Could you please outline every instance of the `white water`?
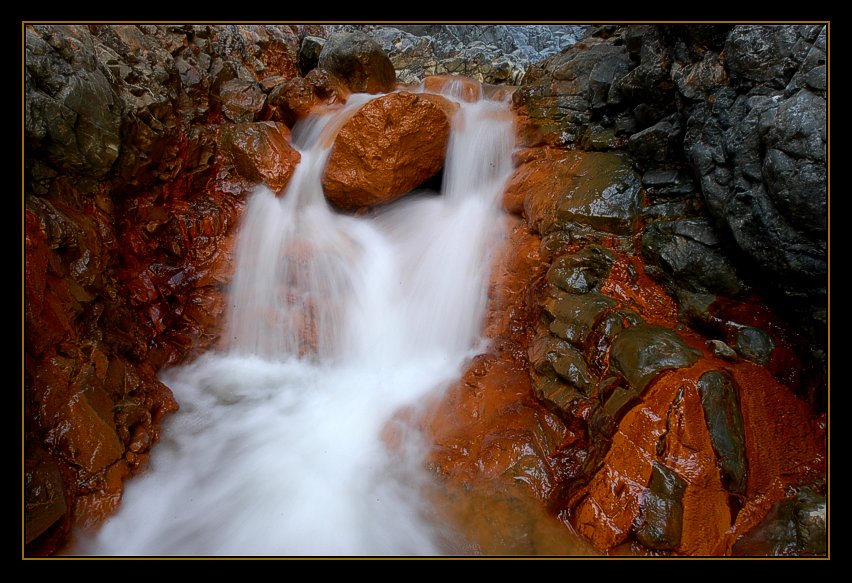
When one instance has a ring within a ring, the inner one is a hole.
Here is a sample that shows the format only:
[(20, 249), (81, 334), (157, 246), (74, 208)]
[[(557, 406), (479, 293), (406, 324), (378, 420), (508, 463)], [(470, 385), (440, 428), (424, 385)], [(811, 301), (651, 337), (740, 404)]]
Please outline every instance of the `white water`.
[[(404, 423), (394, 423), (394, 415), (457, 378), (465, 361), (477, 350), (485, 305), (490, 250), (499, 244), (499, 199), (511, 170), (513, 134), (506, 104), (486, 101), (462, 105), (453, 123), (442, 193), (409, 196), (364, 219), (335, 213), (324, 200), (320, 180), (330, 138), (348, 113), (304, 120), (292, 133), (303, 158), (283, 198), (262, 187), (249, 200), (241, 228), (228, 331), (229, 351), (208, 354), (191, 365), (165, 372), (162, 379), (173, 389), (182, 409), (167, 421), (146, 474), (128, 482), (120, 511), (104, 525), (94, 540), (81, 541), (77, 552), (101, 555), (385, 555), (440, 554), (437, 529), (419, 498), (425, 475), (418, 438), (409, 430), (396, 448), (381, 438), (390, 424), (405, 434)], [(370, 97), (353, 95), (350, 111)], [(302, 333), (316, 322), (311, 341)]]

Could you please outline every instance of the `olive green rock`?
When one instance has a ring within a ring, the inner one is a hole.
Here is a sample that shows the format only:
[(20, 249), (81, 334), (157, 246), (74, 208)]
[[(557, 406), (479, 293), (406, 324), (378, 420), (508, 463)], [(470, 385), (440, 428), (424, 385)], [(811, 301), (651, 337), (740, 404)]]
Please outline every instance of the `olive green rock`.
[(646, 324), (641, 324), (626, 329), (618, 335), (613, 343), (610, 356), (610, 362), (634, 388), (642, 392), (657, 375), (664, 370), (688, 367), (695, 363), (700, 355), (700, 352), (686, 345), (677, 333), (667, 328)]
[(646, 546), (657, 549), (675, 549), (680, 543), (682, 532), (683, 509), (682, 500), (687, 483), (672, 470), (655, 461), (648, 489), (641, 501), (639, 515), (635, 528), (637, 539)]
[(698, 388), (713, 449), (717, 457), (723, 483), (728, 491), (745, 496), (747, 483), (747, 459), (746, 455), (744, 425), (739, 402), (738, 389), (735, 381), (730, 374), (724, 371), (713, 370), (705, 373), (699, 378)]

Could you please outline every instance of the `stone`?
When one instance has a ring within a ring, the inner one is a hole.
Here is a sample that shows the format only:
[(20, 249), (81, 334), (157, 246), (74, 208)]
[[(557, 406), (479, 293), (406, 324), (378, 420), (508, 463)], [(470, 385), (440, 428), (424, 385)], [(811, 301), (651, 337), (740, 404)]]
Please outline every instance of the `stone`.
[(727, 344), (720, 340), (715, 339), (706, 341), (706, 345), (710, 347), (713, 355), (732, 362), (737, 362), (739, 358), (736, 351)]
[(806, 55), (806, 48), (799, 42), (803, 34), (810, 37), (813, 33), (809, 27), (790, 25), (738, 25), (731, 31), (726, 41), (724, 49), (728, 69), (733, 77), (756, 83), (767, 83), (783, 88)]
[(230, 156), (239, 175), (251, 182), (264, 182), (274, 191), (279, 193), (284, 190), (300, 159), (300, 154), (289, 143), (290, 133), (288, 128), (281, 123), (271, 122), (229, 124), (221, 127), (221, 143)]
[(719, 294), (733, 296), (741, 293), (745, 288), (735, 269), (722, 249), (718, 237), (707, 219), (685, 219), (672, 221), (656, 221), (647, 226), (642, 235), (642, 254), (648, 263), (648, 272), (666, 283), (684, 288), (691, 292)]
[(743, 418), (740, 408), (739, 391), (736, 381), (727, 372), (714, 370), (702, 374), (697, 384), (713, 449), (716, 455), (722, 478), (723, 485), (732, 493), (744, 496), (747, 490), (748, 469)]
[(610, 358), (613, 365), (635, 389), (641, 392), (645, 390), (656, 376), (665, 370), (689, 367), (697, 361), (700, 353), (696, 350), (687, 346), (677, 333), (667, 328), (649, 324), (640, 324), (628, 328), (619, 334), (612, 345)]
[(547, 281), (561, 289), (568, 292), (582, 294), (598, 289), (602, 281), (606, 278), (615, 259), (614, 253), (600, 246), (591, 244), (585, 247), (577, 253), (558, 257), (552, 264), (547, 273)]
[(237, 123), (253, 122), (265, 104), (266, 97), (258, 83), (235, 79), (224, 82), (220, 89), (220, 96), (222, 103), (222, 111), (226, 118)]
[(672, 159), (681, 151), (682, 132), (677, 124), (667, 120), (663, 120), (645, 129), (630, 136), (628, 140), (628, 148), (632, 156), (637, 160), (643, 163), (662, 162)]
[(450, 127), (447, 115), (436, 102), (451, 108), (442, 97), (399, 92), (375, 99), (362, 106), (341, 128), (336, 138), (321, 181), (327, 198), (337, 208), (348, 210), (390, 202), (409, 192), (437, 173), (443, 167)]
[(627, 157), (617, 153), (591, 152), (584, 155), (577, 166), (573, 169), (574, 177), (567, 185), (557, 204), (556, 215), (566, 229), (572, 223), (585, 225), (597, 230), (620, 235), (631, 235), (636, 228), (641, 206), (641, 181), (633, 170)]
[(672, 470), (655, 461), (647, 491), (641, 501), (638, 523), (635, 529), (637, 539), (646, 546), (657, 549), (672, 549), (677, 548), (681, 541), (683, 516), (682, 498), (687, 485), (685, 481)]
[(267, 97), (266, 118), (282, 122), (291, 129), (297, 120), (308, 115), (318, 104), (345, 102), (348, 94), (345, 88), (341, 87), (339, 81), (327, 72), (321, 69), (313, 69), (304, 76), (287, 80), (273, 88)]
[(795, 496), (776, 502), (761, 523), (737, 541), (733, 548), (733, 556), (823, 556), (827, 554), (827, 498), (806, 487), (800, 490)]
[(736, 340), (734, 345), (737, 352), (746, 359), (762, 364), (766, 364), (770, 359), (775, 344), (770, 335), (764, 331), (750, 326), (741, 326), (737, 331), (736, 336)]
[(299, 52), (299, 69), (303, 76), (307, 75), (309, 72), (317, 67), (319, 62), (319, 58), (326, 41), (324, 38), (308, 35), (306, 35), (302, 40)]
[(377, 93), (390, 91), (395, 87), (396, 77), (393, 65), (378, 43), (362, 32), (332, 34), (324, 45), (318, 59), (318, 67), (327, 71), (340, 79), (351, 92)]
[(592, 292), (580, 295), (570, 293), (560, 292), (545, 301), (544, 308), (553, 318), (550, 327), (551, 332), (568, 341), (582, 350), (590, 333), (606, 310), (615, 306), (616, 302), (608, 297)]
[(56, 523), (66, 514), (67, 506), (65, 499), (65, 488), (58, 464), (44, 449), (38, 448), (34, 453), (28, 453), (26, 458), (24, 470), (24, 517), (25, 543), (30, 544)]

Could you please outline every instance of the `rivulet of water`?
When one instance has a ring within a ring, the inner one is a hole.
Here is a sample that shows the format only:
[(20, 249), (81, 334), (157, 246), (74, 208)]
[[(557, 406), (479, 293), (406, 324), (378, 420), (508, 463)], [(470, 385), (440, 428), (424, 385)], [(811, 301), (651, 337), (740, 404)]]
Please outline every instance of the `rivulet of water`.
[(146, 474), (129, 481), (120, 510), (90, 539), (81, 540), (75, 552), (99, 555), (406, 555), (442, 553), (436, 528), (420, 494), (426, 477), (416, 434), (388, 436), (396, 415), (457, 378), (465, 361), (479, 348), (491, 251), (500, 243), (499, 199), (511, 171), (514, 134), (507, 104), (493, 101), (462, 102), (453, 122), (441, 193), (415, 193), (362, 218), (336, 213), (325, 201), (320, 180), (333, 135), (351, 113), (373, 96), (354, 95), (344, 110), (300, 121), (292, 136), (303, 157), (283, 197), (260, 187), (248, 201), (239, 235), (235, 276), (231, 288), (226, 350), (211, 352), (191, 364), (163, 372), (163, 381), (172, 388), (182, 409), (166, 421)]

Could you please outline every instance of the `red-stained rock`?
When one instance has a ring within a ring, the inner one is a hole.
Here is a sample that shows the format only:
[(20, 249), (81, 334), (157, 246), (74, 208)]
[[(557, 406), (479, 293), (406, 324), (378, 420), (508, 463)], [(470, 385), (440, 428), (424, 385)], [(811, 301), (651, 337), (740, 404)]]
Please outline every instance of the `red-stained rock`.
[(341, 209), (349, 210), (386, 203), (396, 199), (410, 191), (435, 174), (443, 167), (450, 127), (447, 114), (434, 102), (443, 98), (400, 92), (374, 99), (363, 106), (342, 126), (335, 140), (322, 180), (326, 196), (333, 205)]
[(321, 104), (342, 103), (346, 101), (349, 92), (339, 81), (336, 77), (321, 69), (313, 69), (304, 77), (293, 78), (279, 84), (272, 89), (267, 100), (267, 105), (263, 115), (264, 119), (279, 121), (292, 128), (297, 120), (307, 115), (316, 107)]
[(290, 131), (284, 124), (273, 122), (257, 122), (236, 124), (223, 126), (221, 130), (221, 143), (230, 156), (239, 175), (249, 181), (264, 182), (274, 191), (279, 192), (283, 191), (301, 157), (299, 153), (289, 143)]
[(221, 86), (220, 95), (222, 102), (222, 112), (229, 120), (238, 123), (252, 122), (263, 108), (266, 98), (259, 84), (238, 79), (233, 79), (226, 82)]

